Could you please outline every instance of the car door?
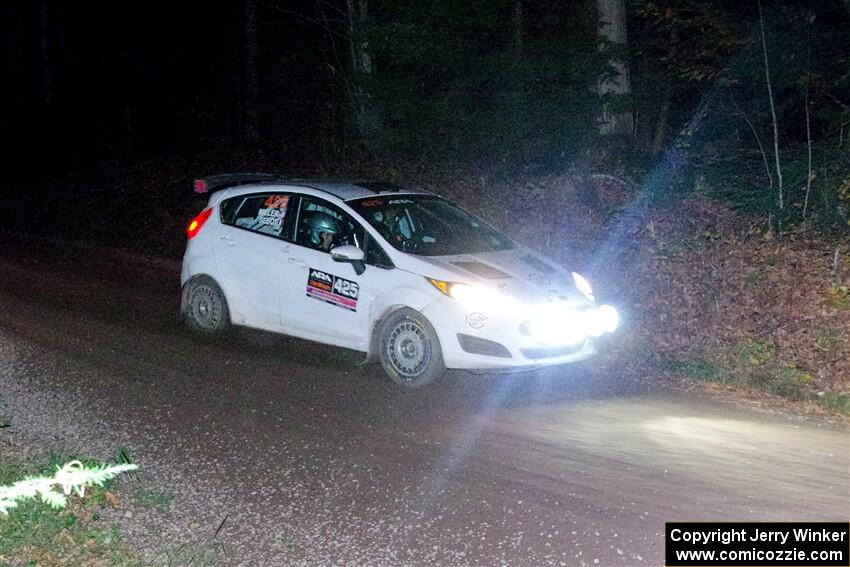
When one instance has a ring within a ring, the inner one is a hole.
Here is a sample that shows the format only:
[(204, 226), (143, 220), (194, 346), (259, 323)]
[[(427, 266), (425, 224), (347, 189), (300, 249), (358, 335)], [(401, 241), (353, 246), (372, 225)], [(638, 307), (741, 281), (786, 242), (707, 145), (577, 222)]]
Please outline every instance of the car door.
[(270, 330), (280, 330), (280, 313), (279, 294), (280, 280), (290, 243), (285, 240), (290, 195), (285, 193), (269, 192), (243, 195), (227, 199), (220, 205), (222, 222), (215, 239), (217, 265), (222, 279), (221, 283), (230, 304), (235, 323)]
[[(360, 350), (365, 349), (369, 339), (372, 300), (379, 294), (387, 292), (390, 284), (387, 274), (392, 268), (389, 258), (358, 222), (337, 206), (319, 197), (302, 195), (295, 222), (294, 241), (287, 264), (292, 268), (287, 281), (297, 281), (297, 285), (285, 286), (281, 291), (282, 318), (285, 324), (302, 331), (298, 334), (332, 344)], [(342, 245), (357, 246), (366, 252), (366, 270), (358, 274), (353, 265), (334, 261), (330, 253), (333, 248)], [(325, 241), (320, 230), (330, 228), (335, 230), (331, 241)]]

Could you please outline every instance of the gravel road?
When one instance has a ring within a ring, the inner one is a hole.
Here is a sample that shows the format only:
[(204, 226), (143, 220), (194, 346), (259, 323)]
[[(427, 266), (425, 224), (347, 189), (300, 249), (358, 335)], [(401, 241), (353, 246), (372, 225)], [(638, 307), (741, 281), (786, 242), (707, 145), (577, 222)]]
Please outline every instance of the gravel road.
[[(13, 441), (36, 455), (48, 451), (83, 452), (108, 460), (124, 445), (143, 470), (120, 483), (121, 502), (105, 520), (119, 522), (128, 542), (144, 552), (152, 564), (233, 565), (661, 565), (663, 522), (678, 520), (850, 520), (850, 435), (845, 428), (811, 419), (747, 409), (653, 385), (651, 377), (632, 379), (593, 370), (592, 365), (509, 378), (452, 373), (442, 383), (415, 393), (401, 391), (375, 371), (357, 368), (358, 354), (247, 330), (222, 343), (207, 343), (188, 335), (174, 322), (179, 300), (178, 272), (166, 262), (148, 262), (92, 248), (81, 249), (0, 234), (0, 397), (13, 418)], [(167, 510), (143, 505), (134, 494), (161, 490), (174, 498)]]

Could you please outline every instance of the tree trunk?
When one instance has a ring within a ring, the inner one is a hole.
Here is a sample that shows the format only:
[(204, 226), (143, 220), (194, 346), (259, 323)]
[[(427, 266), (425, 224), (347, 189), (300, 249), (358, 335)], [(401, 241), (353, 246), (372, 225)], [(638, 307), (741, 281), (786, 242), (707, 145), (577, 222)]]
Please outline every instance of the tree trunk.
[(651, 149), (653, 156), (659, 156), (664, 147), (664, 143), (666, 138), (666, 134), (669, 115), (670, 99), (669, 95), (665, 95), (663, 102), (659, 111), (659, 116), (657, 121)]
[[(597, 7), (599, 22), (598, 33), (601, 51), (607, 51), (613, 48), (624, 51), (628, 44), (627, 33), (625, 0), (597, 0)], [(628, 98), (631, 94), (631, 88), (628, 63), (624, 56), (619, 54), (609, 59), (609, 68), (599, 81), (598, 91), (601, 96), (607, 98), (613, 96)], [(609, 100), (603, 104), (599, 123), (601, 134), (632, 134), (634, 123), (632, 111), (613, 111)]]
[(778, 121), (776, 112), (770, 72), (769, 61), (766, 39), (765, 28), (761, 0), (757, 1), (764, 63), (765, 77), (772, 120), (773, 132), (775, 167), (778, 183), (778, 208), (780, 212), (784, 210), (784, 196), (783, 173), (780, 158)]
[(374, 103), (368, 89), (373, 79), (373, 64), (368, 40), (364, 36), (367, 23), (368, 11), (368, 0), (347, 0), (347, 7), (349, 22), (348, 38), (352, 72), (354, 76), (353, 94), (355, 109), (355, 121), (358, 132), (362, 140), (367, 141), (375, 135), (380, 129), (380, 123)]
[(245, 55), (244, 128), (245, 143), (254, 144), (259, 140), (259, 132), (257, 108), (259, 96), (259, 83), (258, 60), (259, 47), (258, 40), (257, 0), (245, 0), (245, 26), (244, 41)]
[(814, 176), (812, 163), (813, 159), (811, 127), (810, 91), (811, 75), (811, 27), (814, 17), (812, 13), (807, 14), (806, 75), (805, 98), (804, 96), (807, 142), (807, 179), (802, 216), (805, 221), (809, 205), (809, 200)]

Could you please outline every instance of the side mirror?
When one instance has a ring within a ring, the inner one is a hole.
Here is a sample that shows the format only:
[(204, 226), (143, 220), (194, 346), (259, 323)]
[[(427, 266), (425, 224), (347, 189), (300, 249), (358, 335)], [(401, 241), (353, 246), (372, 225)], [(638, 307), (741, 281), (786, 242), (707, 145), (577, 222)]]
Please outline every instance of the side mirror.
[(343, 245), (334, 248), (330, 251), (331, 257), (335, 262), (346, 263), (350, 263), (358, 276), (366, 270), (364, 251), (357, 247), (352, 245)]

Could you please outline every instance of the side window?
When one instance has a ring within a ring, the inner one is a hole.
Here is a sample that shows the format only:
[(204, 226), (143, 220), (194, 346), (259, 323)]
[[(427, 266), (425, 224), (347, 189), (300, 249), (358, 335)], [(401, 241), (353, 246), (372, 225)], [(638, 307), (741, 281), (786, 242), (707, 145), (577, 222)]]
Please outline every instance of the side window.
[(283, 194), (261, 194), (235, 197), (224, 201), (220, 206), (222, 223), (259, 233), (277, 237), (285, 237), (287, 233), (288, 217), (287, 213), (291, 195)]
[(334, 205), (316, 197), (302, 195), (296, 230), (295, 242), (299, 245), (321, 251), (328, 252), (335, 247), (343, 245), (352, 245), (365, 250), (365, 230), (347, 214)]

